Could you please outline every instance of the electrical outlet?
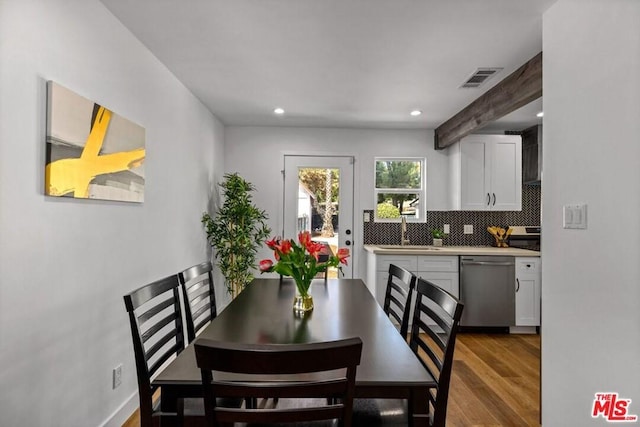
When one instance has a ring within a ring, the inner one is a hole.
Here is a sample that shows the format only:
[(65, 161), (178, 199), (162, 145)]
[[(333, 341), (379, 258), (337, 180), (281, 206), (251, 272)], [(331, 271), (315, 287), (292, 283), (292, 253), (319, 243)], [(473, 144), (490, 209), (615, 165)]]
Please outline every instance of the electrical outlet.
[(450, 224), (444, 224), (443, 227), (443, 232), (446, 234), (450, 234)]
[(370, 222), (370, 214), (369, 212), (365, 212), (363, 216), (363, 220), (365, 223)]
[(464, 234), (473, 234), (473, 225), (464, 225)]
[(122, 377), (122, 364), (120, 364), (114, 368), (112, 372), (112, 388), (115, 389), (121, 385)]

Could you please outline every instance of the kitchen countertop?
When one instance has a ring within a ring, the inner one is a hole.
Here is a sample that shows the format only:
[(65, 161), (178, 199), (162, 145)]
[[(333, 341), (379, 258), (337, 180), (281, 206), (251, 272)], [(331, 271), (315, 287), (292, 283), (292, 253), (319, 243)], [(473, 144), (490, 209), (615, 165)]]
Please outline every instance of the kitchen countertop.
[(365, 250), (371, 253), (383, 255), (450, 255), (497, 255), (527, 257), (540, 257), (540, 251), (535, 251), (517, 248), (500, 248), (488, 246), (444, 246), (440, 247), (428, 246), (418, 246), (408, 245), (404, 246), (398, 245), (364, 245)]

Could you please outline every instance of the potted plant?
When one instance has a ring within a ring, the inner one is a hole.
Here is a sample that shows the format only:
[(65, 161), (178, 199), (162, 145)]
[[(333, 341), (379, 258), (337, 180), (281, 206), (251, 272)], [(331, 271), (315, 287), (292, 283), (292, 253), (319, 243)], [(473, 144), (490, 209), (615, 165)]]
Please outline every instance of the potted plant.
[(289, 276), (294, 279), (297, 289), (297, 294), (294, 303), (294, 310), (302, 312), (313, 310), (313, 300), (309, 293), (309, 288), (313, 279), (318, 272), (324, 272), (330, 267), (337, 267), (341, 271), (340, 263), (346, 265), (349, 252), (348, 248), (340, 248), (336, 255), (332, 255), (325, 261), (319, 261), (319, 256), (325, 245), (318, 242), (312, 241), (310, 231), (305, 231), (298, 234), (298, 244), (292, 239), (285, 240), (274, 238), (266, 242), (267, 246), (274, 251), (275, 264), (271, 259), (260, 260), (260, 272), (276, 272), (284, 276)]
[(228, 292), (235, 298), (253, 278), (251, 270), (256, 268), (256, 253), (271, 232), (266, 223), (268, 218), (264, 210), (259, 209), (253, 204), (251, 192), (255, 190), (254, 186), (236, 173), (224, 175), (224, 181), (218, 184), (222, 189), (224, 202), (214, 218), (205, 212), (202, 217), (202, 222), (206, 230), (208, 240), (214, 250), (214, 255), (225, 281)]
[(433, 246), (442, 246), (443, 244), (443, 239), (447, 236), (442, 229), (438, 228), (436, 228), (431, 230), (431, 232), (433, 239)]

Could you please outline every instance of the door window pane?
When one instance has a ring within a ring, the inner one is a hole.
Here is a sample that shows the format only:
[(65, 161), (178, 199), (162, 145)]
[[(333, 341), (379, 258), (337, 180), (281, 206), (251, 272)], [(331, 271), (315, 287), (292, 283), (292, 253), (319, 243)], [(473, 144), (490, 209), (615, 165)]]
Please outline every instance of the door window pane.
[[(328, 256), (336, 253), (338, 249), (339, 217), (339, 169), (329, 169), (302, 167), (298, 169), (299, 189), (297, 223), (297, 233), (308, 230), (312, 236), (312, 240), (322, 243), (325, 247), (320, 256), (322, 261), (323, 255)], [(327, 273), (329, 278), (337, 278), (337, 268), (330, 268)]]

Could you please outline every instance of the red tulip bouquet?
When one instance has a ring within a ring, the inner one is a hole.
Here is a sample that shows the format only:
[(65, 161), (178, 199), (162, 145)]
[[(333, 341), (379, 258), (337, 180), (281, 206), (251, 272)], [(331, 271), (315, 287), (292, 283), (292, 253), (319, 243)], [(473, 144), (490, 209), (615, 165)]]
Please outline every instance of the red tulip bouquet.
[(275, 272), (285, 276), (289, 276), (293, 278), (296, 284), (299, 294), (304, 297), (308, 297), (308, 291), (312, 280), (319, 272), (323, 272), (330, 267), (336, 267), (341, 270), (340, 264), (347, 265), (347, 260), (350, 251), (346, 248), (339, 249), (336, 255), (331, 255), (326, 262), (319, 262), (319, 256), (324, 248), (322, 243), (312, 241), (310, 232), (306, 231), (298, 234), (298, 244), (293, 239), (285, 240), (274, 238), (266, 242), (267, 246), (274, 251), (275, 263), (269, 259), (261, 260), (259, 266), (261, 272)]

